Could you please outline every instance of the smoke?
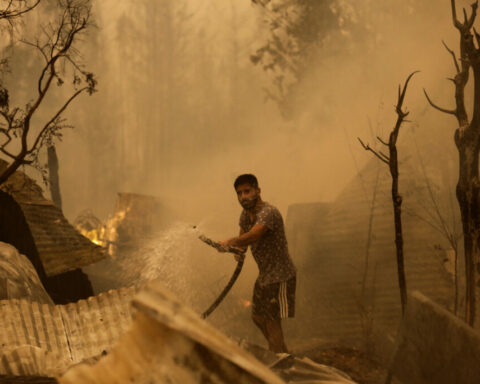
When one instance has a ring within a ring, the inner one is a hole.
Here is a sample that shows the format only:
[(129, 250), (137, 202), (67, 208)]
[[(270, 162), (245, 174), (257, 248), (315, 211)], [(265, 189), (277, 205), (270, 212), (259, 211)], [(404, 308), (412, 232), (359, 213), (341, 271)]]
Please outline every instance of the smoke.
[[(416, 4), (415, 13), (401, 12), (406, 18), (394, 18), (404, 3), (395, 2), (378, 10), (367, 0), (353, 3), (342, 2), (345, 14), (357, 23), (370, 23), (372, 44), (366, 46), (363, 36), (351, 36), (347, 47), (335, 48), (335, 39), (318, 51), (296, 90), (295, 121), (284, 121), (274, 102), (264, 102), (264, 89), (271, 80), (262, 69), (251, 64), (248, 56), (267, 40), (269, 32), (261, 9), (247, 2), (210, 1), (199, 4), (193, 1), (166, 2), (161, 6), (141, 2), (117, 7), (109, 1), (95, 4), (98, 31), (92, 32), (88, 58), (99, 78), (99, 93), (83, 100), (71, 113), (77, 128), (60, 146), (62, 186), (66, 199), (65, 211), (71, 218), (87, 206), (103, 217), (109, 215), (117, 190), (159, 195), (193, 221), (209, 215), (221, 215), (222, 220), (237, 214), (238, 210), (231, 185), (235, 175), (249, 171), (258, 175), (265, 199), (278, 206), (284, 214), (290, 203), (332, 200), (355, 173), (352, 153), (360, 165), (370, 158), (357, 143), (356, 136), (371, 138), (370, 120), (375, 135), (389, 132), (395, 120), (396, 87), (414, 70), (422, 70), (414, 79), (407, 95), (406, 105), (413, 120), (428, 107), (421, 90), (424, 86), (441, 103), (449, 105), (453, 99), (445, 77), (453, 75), (451, 59), (441, 45), (442, 38), (453, 48), (457, 41), (447, 5), (433, 9)], [(448, 118), (436, 115), (437, 124), (444, 126)], [(438, 113), (429, 109), (428, 116)]]
[[(248, 57), (268, 39), (270, 32), (262, 9), (248, 1), (222, 0), (130, 1), (96, 0), (93, 7), (98, 28), (91, 30), (82, 47), (83, 57), (99, 80), (99, 92), (91, 97), (84, 97), (69, 109), (68, 117), (76, 129), (66, 133), (63, 142), (58, 144), (61, 185), (66, 216), (73, 220), (78, 213), (89, 208), (104, 220), (112, 213), (116, 192), (134, 192), (158, 196), (183, 222), (202, 223), (205, 233), (216, 239), (229, 238), (237, 232), (240, 209), (233, 190), (233, 180), (240, 173), (255, 173), (259, 179), (263, 199), (277, 206), (285, 216), (289, 204), (316, 201), (332, 201), (363, 164), (372, 157), (358, 145), (357, 136), (371, 142), (377, 134), (383, 137), (393, 128), (398, 85), (414, 70), (422, 71), (413, 78), (405, 103), (414, 124), (406, 125), (400, 139), (410, 146), (414, 136), (424, 159), (435, 162), (435, 151), (431, 140), (441, 142), (449, 153), (454, 153), (452, 136), (456, 121), (428, 107), (421, 88), (426, 88), (439, 105), (452, 106), (454, 88), (444, 79), (454, 74), (452, 59), (441, 44), (442, 39), (453, 49), (458, 49), (458, 33), (452, 26), (449, 2), (439, 2), (434, 8), (430, 2), (397, 0), (381, 3), (371, 0), (339, 0), (332, 3), (338, 18), (335, 31), (312, 55), (312, 59), (292, 97), (295, 118), (286, 122), (274, 101), (265, 102), (265, 88), (271, 85), (271, 79), (261, 67), (253, 66)], [(250, 261), (238, 287), (241, 296), (248, 298), (257, 269)], [(229, 268), (226, 264), (207, 265), (199, 276), (210, 282)], [(173, 265), (170, 249), (157, 244), (153, 257), (158, 254)], [(144, 260), (143, 267), (155, 275), (158, 271)], [(194, 254), (200, 246), (194, 245), (181, 254)], [(467, 1), (457, 1), (457, 8), (470, 6)], [(194, 270), (184, 272), (186, 279), (195, 276)], [(177, 259), (181, 265), (188, 259)]]

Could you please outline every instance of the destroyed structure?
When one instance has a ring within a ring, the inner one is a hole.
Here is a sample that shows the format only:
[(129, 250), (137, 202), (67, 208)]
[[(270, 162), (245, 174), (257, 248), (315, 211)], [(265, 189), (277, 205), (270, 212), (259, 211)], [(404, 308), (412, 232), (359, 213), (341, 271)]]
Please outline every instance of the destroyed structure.
[[(0, 189), (0, 200), (2, 215), (0, 222), (1, 227), (0, 240), (13, 245), (31, 261), (44, 285), (54, 302), (60, 304), (79, 300), (94, 294), (87, 276), (80, 269), (101, 260), (105, 257), (104, 249), (96, 245), (83, 236), (66, 220), (61, 210), (43, 196), (42, 190), (34, 181), (21, 171), (16, 171)], [(6, 161), (0, 160), (0, 168), (6, 166)]]
[[(312, 318), (312, 326), (307, 328), (310, 336), (328, 340), (340, 340), (347, 345), (358, 345), (384, 360), (391, 353), (398, 325), (401, 319), (401, 310), (395, 253), (393, 211), (391, 197), (391, 179), (387, 169), (373, 158), (331, 203), (296, 204), (289, 207), (286, 227), (290, 250), (297, 260), (302, 260), (301, 270), (307, 271), (299, 281), (298, 292), (301, 299), (303, 292), (309, 292), (308, 297), (315, 297), (315, 305), (299, 300), (298, 312), (305, 322)], [(453, 311), (455, 294), (454, 268), (449, 266), (451, 251), (449, 241), (424, 219), (429, 208), (429, 199), (421, 172), (415, 165), (412, 158), (404, 154), (406, 161), (402, 163), (401, 188), (403, 197), (402, 214), (404, 233), (404, 251), (407, 286), (409, 291), (418, 290), (440, 305)], [(446, 188), (442, 185), (440, 198), (445, 198)], [(435, 177), (434, 169), (428, 172)], [(305, 329), (297, 329), (300, 334)]]

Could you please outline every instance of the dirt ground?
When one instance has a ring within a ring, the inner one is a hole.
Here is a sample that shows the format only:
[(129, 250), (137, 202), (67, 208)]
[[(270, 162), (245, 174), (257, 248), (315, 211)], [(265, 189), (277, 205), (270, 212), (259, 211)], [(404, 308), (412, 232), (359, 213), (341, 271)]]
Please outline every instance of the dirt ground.
[(309, 351), (304, 355), (319, 363), (332, 366), (346, 373), (356, 382), (360, 384), (384, 384), (388, 372), (377, 363), (360, 351), (354, 348), (340, 347), (328, 347), (326, 348), (320, 348)]

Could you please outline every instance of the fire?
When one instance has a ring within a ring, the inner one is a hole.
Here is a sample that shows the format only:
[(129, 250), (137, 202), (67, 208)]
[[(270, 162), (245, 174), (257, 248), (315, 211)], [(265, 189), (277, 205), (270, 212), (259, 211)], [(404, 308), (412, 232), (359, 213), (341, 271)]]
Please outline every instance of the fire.
[(95, 244), (101, 246), (105, 246), (105, 227), (101, 226), (101, 227), (94, 229), (91, 230), (79, 229), (80, 233), (91, 241)]
[(129, 210), (124, 210), (116, 212), (116, 214), (105, 223), (101, 222), (98, 218), (95, 217), (91, 211), (87, 210), (80, 214), (78, 218), (75, 220), (74, 225), (81, 234), (97, 245), (107, 248), (107, 253), (111, 256), (114, 252), (113, 246), (118, 240), (118, 229)]
[(250, 300), (242, 299), (241, 298), (242, 305), (246, 308), (251, 307), (252, 304)]
[(95, 244), (104, 247), (106, 243), (106, 228), (104, 224), (89, 210), (85, 210), (80, 214), (74, 222), (74, 225), (79, 232)]

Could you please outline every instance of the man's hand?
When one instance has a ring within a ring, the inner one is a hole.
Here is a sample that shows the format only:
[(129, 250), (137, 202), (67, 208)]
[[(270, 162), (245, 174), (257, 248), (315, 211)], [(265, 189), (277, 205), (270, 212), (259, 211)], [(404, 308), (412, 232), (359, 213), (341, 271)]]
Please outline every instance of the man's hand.
[(232, 246), (231, 245), (232, 239), (226, 239), (228, 240), (220, 241), (217, 243), (221, 246), (218, 249), (219, 252), (228, 252), (228, 248)]
[(235, 242), (236, 238), (232, 238), (230, 239), (217, 242), (220, 246), (218, 250), (221, 252), (230, 252), (232, 248), (242, 253), (246, 253), (246, 247), (239, 247), (235, 245)]
[(234, 253), (234, 257), (237, 262), (244, 261), (245, 257), (245, 253), (241, 254), (243, 255), (235, 254)]
[(237, 262), (242, 261), (243, 261), (245, 257), (246, 248), (242, 247), (232, 246), (235, 242), (235, 238), (231, 238), (231, 239), (220, 241), (217, 243), (221, 246), (220, 247), (216, 249), (220, 252), (231, 252), (233, 247), (234, 250), (241, 252), (241, 254), (235, 253), (234, 252), (234, 257)]

